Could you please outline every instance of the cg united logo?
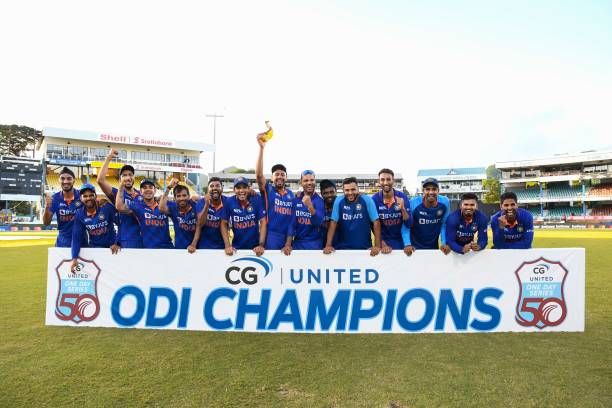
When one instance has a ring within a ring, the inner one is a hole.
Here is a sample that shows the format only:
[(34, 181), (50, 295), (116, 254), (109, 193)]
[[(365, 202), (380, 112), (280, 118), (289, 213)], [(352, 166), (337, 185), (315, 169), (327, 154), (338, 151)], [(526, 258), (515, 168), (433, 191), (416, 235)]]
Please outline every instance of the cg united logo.
[(564, 295), (564, 283), (569, 271), (559, 262), (551, 261), (541, 258), (530, 262), (524, 262), (515, 272), (519, 285), (519, 295), (516, 310), (516, 321), (523, 326), (534, 326), (540, 329), (550, 326), (557, 326), (565, 320), (567, 311)]
[(243, 257), (232, 261), (232, 265), (226, 270), (225, 277), (227, 282), (233, 285), (237, 285), (241, 283), (248, 285), (252, 285), (258, 283), (258, 278), (265, 278), (272, 271), (273, 267), (272, 263), (265, 257)]
[(97, 282), (101, 269), (92, 261), (80, 259), (76, 268), (71, 270), (71, 260), (63, 260), (56, 268), (56, 272), (59, 280), (59, 284), (55, 314), (58, 319), (65, 321), (72, 321), (76, 323), (86, 322), (94, 320), (99, 314), (100, 308), (97, 291)]

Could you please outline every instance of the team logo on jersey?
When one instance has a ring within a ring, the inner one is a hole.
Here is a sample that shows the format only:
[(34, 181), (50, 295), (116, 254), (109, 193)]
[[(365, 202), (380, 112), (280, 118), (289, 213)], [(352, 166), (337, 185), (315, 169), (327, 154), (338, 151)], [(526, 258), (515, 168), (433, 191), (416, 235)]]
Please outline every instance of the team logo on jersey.
[(139, 201), (143, 201), (143, 197), (139, 195), (137, 198)]
[(361, 210), (362, 207), (361, 204), (357, 203), (355, 208), (357, 209), (355, 210)]
[(479, 227), (476, 225), (472, 225), (471, 228), (471, 229), (474, 233), (477, 229)]
[(394, 208), (397, 212), (398, 210), (399, 212), (400, 208), (399, 204), (395, 204)]
[(521, 226), (518, 226), (517, 231), (517, 232), (522, 233), (524, 230), (525, 229)]
[(436, 213), (436, 214), (439, 218), (440, 215), (441, 217), (444, 211), (441, 209), (439, 209)]
[(247, 208), (247, 212), (253, 212), (253, 208), (250, 204)]
[(71, 260), (63, 260), (56, 268), (56, 272), (59, 282), (55, 314), (58, 319), (65, 321), (72, 321), (75, 323), (88, 322), (94, 320), (99, 314), (100, 308), (97, 291), (97, 282), (101, 271), (95, 262), (79, 258), (77, 268), (71, 269)]
[(560, 262), (550, 261), (542, 257), (530, 262), (524, 262), (515, 272), (519, 285), (519, 295), (516, 307), (516, 314), (515, 318), (518, 324), (528, 327), (534, 326), (540, 329), (550, 326), (558, 326), (563, 322), (567, 314), (566, 303), (564, 297), (564, 285), (568, 272)]
[(100, 221), (104, 221), (105, 217), (105, 215), (103, 214), (99, 214), (99, 219)]
[(80, 201), (76, 201), (75, 204), (75, 205), (77, 208), (81, 206), (82, 203)]

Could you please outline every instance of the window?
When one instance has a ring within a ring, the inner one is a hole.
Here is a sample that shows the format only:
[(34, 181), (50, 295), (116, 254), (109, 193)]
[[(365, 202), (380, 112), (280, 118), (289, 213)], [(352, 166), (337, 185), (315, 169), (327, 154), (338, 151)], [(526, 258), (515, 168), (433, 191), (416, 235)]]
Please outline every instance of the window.
[(47, 155), (51, 156), (51, 157), (60, 155), (60, 156), (64, 154), (64, 150), (65, 146), (53, 144), (48, 144), (47, 147)]

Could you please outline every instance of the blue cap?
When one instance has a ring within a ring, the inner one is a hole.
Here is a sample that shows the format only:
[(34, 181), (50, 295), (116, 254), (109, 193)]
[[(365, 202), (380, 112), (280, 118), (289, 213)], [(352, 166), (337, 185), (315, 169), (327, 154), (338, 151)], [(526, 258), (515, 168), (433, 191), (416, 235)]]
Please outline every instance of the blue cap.
[(144, 178), (140, 183), (140, 185), (141, 189), (144, 185), (149, 184), (155, 187), (155, 183), (152, 180)]
[(241, 184), (245, 184), (247, 186), (251, 185), (250, 184), (249, 180), (247, 178), (243, 177), (238, 177), (236, 178), (235, 178), (233, 183), (234, 187), (236, 187)]
[(94, 192), (95, 193), (96, 191), (95, 186), (89, 183), (86, 183), (81, 186), (79, 190), (81, 193), (87, 190), (90, 190)]
[(439, 184), (437, 179), (431, 177), (426, 179), (422, 181), (422, 187), (424, 187), (429, 184), (431, 184), (439, 188)]

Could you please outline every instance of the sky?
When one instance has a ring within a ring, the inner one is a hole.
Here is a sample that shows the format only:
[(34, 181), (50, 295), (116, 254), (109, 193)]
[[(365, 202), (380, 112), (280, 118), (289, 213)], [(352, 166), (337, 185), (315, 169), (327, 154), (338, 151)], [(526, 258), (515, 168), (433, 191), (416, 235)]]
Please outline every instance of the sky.
[[(97, 131), (213, 143), (213, 123), (205, 114), (224, 114), (217, 122), (217, 171), (227, 166), (254, 167), (257, 151), (256, 134), (264, 130), (264, 120), (270, 120), (276, 134), (265, 150), (265, 168), (281, 161), (292, 174), (309, 168), (319, 173), (375, 173), (386, 166), (403, 175), (409, 190), (414, 191), (417, 169), (486, 166), (498, 162), (612, 147), (612, 1), (489, 1), (255, 1), (209, 2), (103, 1), (22, 1), (1, 3), (0, 123)], [(205, 169), (212, 171), (212, 154), (203, 155)]]

